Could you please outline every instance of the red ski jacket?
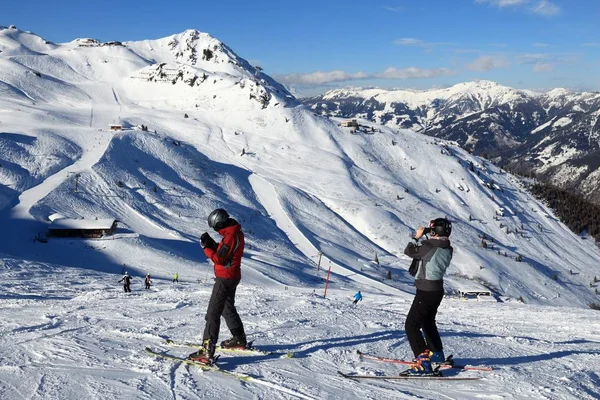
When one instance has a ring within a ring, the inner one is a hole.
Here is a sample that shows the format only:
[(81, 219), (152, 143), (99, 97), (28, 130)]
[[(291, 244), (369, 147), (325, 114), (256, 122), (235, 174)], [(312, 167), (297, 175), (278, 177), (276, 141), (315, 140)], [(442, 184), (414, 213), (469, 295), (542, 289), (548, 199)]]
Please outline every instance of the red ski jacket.
[(241, 261), (245, 244), (244, 235), (238, 222), (235, 225), (223, 228), (217, 232), (224, 237), (215, 249), (208, 246), (204, 248), (204, 253), (214, 264), (214, 270), (216, 278), (235, 279), (241, 279)]

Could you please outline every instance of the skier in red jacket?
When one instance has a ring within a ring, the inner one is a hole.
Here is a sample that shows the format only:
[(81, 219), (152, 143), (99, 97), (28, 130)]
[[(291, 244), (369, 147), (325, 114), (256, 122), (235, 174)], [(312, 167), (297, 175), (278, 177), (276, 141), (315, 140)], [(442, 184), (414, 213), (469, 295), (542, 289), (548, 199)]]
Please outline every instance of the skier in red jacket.
[(223, 237), (219, 245), (206, 232), (201, 235), (200, 242), (205, 254), (214, 264), (215, 281), (205, 318), (206, 322), (203, 337), (203, 347), (197, 352), (190, 354), (189, 359), (211, 365), (214, 361), (214, 354), (219, 333), (221, 316), (223, 316), (232, 335), (230, 339), (223, 341), (220, 347), (237, 348), (245, 348), (247, 343), (243, 324), (235, 306), (235, 293), (241, 278), (241, 261), (244, 249), (244, 235), (241, 229), (241, 225), (223, 209), (216, 209), (208, 215), (208, 225)]

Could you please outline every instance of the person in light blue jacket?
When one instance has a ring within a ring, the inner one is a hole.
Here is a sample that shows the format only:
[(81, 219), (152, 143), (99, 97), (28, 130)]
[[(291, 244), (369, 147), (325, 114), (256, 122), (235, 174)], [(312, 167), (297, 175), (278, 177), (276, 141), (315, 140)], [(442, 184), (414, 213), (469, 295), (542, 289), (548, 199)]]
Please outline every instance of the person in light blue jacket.
[[(416, 294), (405, 321), (405, 331), (412, 350), (415, 356), (415, 362), (407, 372), (411, 374), (434, 374), (431, 363), (443, 363), (445, 359), (442, 342), (436, 325), (435, 318), (440, 304), (444, 296), (443, 277), (452, 260), (453, 250), (449, 240), (452, 229), (452, 223), (444, 217), (430, 221), (429, 227), (420, 227), (413, 238), (414, 242), (409, 242), (403, 253), (413, 259), (409, 272), (415, 279)], [(429, 233), (431, 237), (419, 243), (419, 239)]]
[(362, 300), (362, 295), (360, 291), (360, 289), (354, 296), (353, 306), (354, 305), (355, 305), (360, 301)]

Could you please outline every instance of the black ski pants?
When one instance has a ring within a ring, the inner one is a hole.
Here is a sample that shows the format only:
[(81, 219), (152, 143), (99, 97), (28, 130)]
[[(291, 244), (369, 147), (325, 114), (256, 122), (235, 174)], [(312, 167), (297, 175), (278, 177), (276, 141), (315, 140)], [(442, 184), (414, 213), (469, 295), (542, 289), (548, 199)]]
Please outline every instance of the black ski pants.
[(435, 319), (438, 308), (443, 298), (444, 291), (423, 291), (417, 289), (416, 294), (411, 307), (407, 315), (405, 323), (405, 331), (410, 345), (415, 357), (428, 349), (435, 352), (443, 350), (442, 342), (436, 324)]
[(230, 279), (216, 278), (214, 284), (205, 319), (206, 323), (203, 336), (203, 341), (209, 339), (213, 344), (217, 344), (220, 328), (220, 324), (221, 316), (223, 316), (229, 329), (234, 337), (238, 337), (245, 334), (243, 324), (235, 306), (235, 296), (237, 287), (240, 281), (239, 279)]
[(131, 284), (124, 284), (124, 291), (127, 292), (131, 292), (130, 285)]

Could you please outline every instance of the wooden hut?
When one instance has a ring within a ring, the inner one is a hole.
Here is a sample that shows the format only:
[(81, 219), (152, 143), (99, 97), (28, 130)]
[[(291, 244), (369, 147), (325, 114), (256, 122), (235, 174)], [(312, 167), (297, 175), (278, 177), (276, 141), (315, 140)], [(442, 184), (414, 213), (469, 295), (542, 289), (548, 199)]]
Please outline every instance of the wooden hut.
[(356, 119), (351, 119), (353, 120), (343, 121), (341, 124), (342, 127), (348, 127), (359, 128), (359, 125)]
[(118, 220), (114, 219), (78, 219), (60, 218), (53, 220), (48, 229), (48, 237), (71, 237), (98, 238), (107, 235), (112, 235), (116, 229)]

